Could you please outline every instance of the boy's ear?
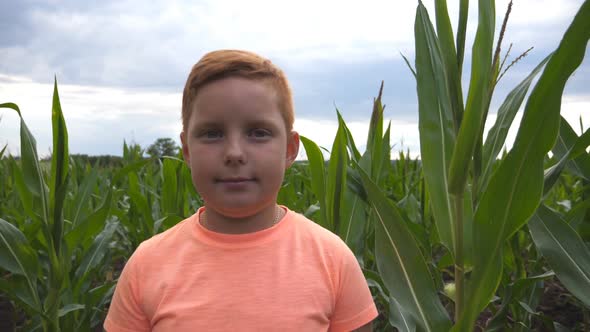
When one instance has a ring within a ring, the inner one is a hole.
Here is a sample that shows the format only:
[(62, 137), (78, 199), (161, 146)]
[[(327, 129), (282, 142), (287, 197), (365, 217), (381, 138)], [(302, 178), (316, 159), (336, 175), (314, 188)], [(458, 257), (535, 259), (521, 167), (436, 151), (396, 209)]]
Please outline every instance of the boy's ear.
[(290, 131), (292, 132), (288, 133), (287, 139), (286, 168), (290, 167), (296, 159), (298, 155), (299, 150), (300, 142), (299, 134), (295, 131)]
[(180, 134), (181, 146), (183, 157), (185, 161), (189, 166), (190, 168), (190, 155), (187, 143), (186, 133), (183, 130)]

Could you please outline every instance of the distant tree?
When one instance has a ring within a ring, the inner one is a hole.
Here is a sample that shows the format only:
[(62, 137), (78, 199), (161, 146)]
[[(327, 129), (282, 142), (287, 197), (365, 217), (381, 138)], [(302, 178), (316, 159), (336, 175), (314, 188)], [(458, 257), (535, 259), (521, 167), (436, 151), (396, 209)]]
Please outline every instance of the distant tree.
[(179, 148), (175, 141), (170, 138), (158, 138), (154, 143), (149, 146), (146, 152), (152, 157), (156, 157), (160, 158), (164, 156), (175, 156), (178, 154)]

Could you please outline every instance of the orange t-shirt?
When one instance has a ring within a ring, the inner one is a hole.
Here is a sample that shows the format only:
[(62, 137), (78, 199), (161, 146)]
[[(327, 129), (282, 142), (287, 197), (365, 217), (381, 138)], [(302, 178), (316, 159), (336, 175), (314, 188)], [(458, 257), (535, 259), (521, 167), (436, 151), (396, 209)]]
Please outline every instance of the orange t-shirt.
[(288, 212), (279, 223), (270, 228), (252, 233), (235, 235), (216, 233), (203, 228), (198, 220), (202, 208), (195, 214), (168, 230), (142, 243), (130, 258), (120, 276), (104, 326), (108, 332), (131, 331), (282, 331), (351, 331), (373, 320), (378, 314), (366, 281), (354, 255), (339, 237), (297, 213), (284, 207)]

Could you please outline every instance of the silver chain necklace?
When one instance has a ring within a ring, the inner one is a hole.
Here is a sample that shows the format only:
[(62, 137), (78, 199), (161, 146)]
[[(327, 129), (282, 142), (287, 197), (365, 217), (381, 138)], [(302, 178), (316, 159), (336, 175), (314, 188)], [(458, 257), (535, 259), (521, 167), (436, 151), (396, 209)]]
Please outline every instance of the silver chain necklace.
[[(271, 227), (277, 224), (280, 219), (281, 213), (281, 208), (277, 205), (275, 205), (275, 216), (273, 220), (273, 222), (270, 227)], [(208, 229), (209, 229), (206, 225), (206, 220), (207, 222), (206, 215), (206, 211), (203, 211), (200, 216), (199, 220), (202, 226)]]

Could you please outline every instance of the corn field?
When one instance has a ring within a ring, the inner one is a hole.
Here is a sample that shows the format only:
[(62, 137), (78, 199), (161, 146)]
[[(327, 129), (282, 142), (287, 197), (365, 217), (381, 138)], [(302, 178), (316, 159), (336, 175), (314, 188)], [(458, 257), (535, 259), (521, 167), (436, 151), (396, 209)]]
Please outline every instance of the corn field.
[[(590, 153), (590, 129), (579, 135), (559, 114), (565, 83), (582, 62), (590, 35), (590, 1), (584, 2), (563, 36), (560, 45), (505, 97), (491, 130), (483, 137), (495, 86), (503, 73), (504, 60), (500, 55), (502, 34), (494, 46), (495, 1), (478, 0), (478, 24), (472, 51), (471, 69), (463, 71), (468, 1), (460, 0), (457, 33), (453, 32), (445, 0), (436, 0), (434, 25), (420, 0), (415, 15), (415, 58), (407, 73), (416, 77), (420, 139), (419, 159), (410, 159), (408, 150), (392, 155), (390, 126), (384, 126), (382, 84), (372, 108), (365, 152), (358, 149), (343, 117), (336, 111), (339, 126), (326, 161), (319, 145), (302, 136), (307, 160), (295, 163), (288, 171), (277, 200), (340, 236), (357, 256), (381, 315), (373, 324), (374, 331), (590, 331)], [(0, 104), (0, 108), (21, 115), (20, 130), (21, 150), (19, 158), (0, 153), (0, 330), (45, 331), (100, 331), (120, 272), (126, 260), (140, 243), (193, 214), (203, 204), (193, 187), (189, 170), (181, 157), (145, 158), (141, 146), (124, 144), (122, 160), (116, 164), (93, 164), (69, 154), (67, 129), (55, 81), (52, 110), (53, 147), (50, 161), (39, 160), (35, 139), (25, 124), (26, 111), (11, 103)], [(557, 288), (574, 318), (565, 321), (542, 309), (548, 290)], [(507, 131), (521, 107), (523, 115), (514, 144), (504, 153)], [(468, 75), (467, 89), (464, 93), (460, 78)]]

